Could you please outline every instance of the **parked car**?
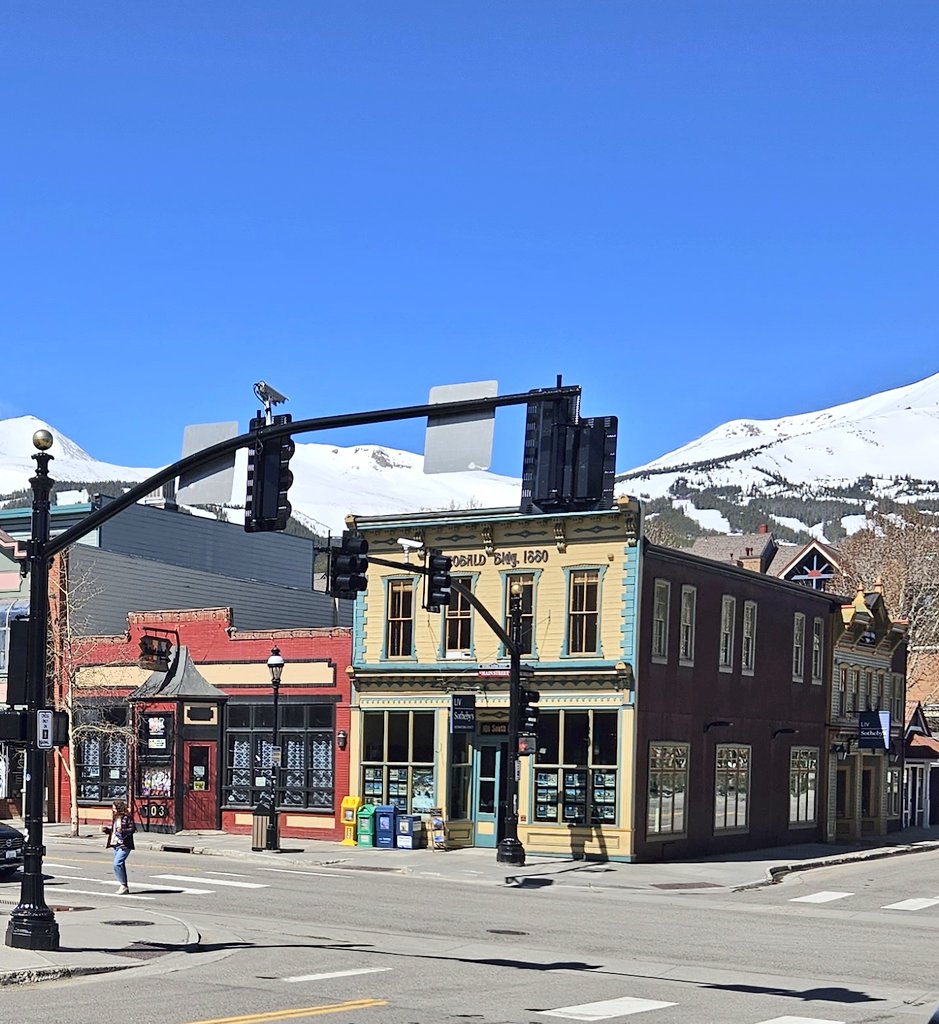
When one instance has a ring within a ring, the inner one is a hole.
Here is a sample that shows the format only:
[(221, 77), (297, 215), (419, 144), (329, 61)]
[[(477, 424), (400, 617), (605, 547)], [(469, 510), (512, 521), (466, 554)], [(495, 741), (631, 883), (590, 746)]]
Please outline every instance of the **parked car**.
[(23, 867), (25, 838), (21, 831), (0, 821), (0, 881), (10, 878), (18, 868)]

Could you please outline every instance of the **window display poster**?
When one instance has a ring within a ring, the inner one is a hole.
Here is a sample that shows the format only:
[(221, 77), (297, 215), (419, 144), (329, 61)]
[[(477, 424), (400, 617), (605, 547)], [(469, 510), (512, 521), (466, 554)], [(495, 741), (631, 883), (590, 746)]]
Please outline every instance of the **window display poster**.
[(143, 797), (170, 797), (172, 793), (170, 769), (148, 766), (142, 766), (140, 776), (139, 795)]
[(433, 768), (413, 768), (412, 773), (412, 795), (411, 804), (413, 812), (430, 812), (434, 805), (434, 775)]

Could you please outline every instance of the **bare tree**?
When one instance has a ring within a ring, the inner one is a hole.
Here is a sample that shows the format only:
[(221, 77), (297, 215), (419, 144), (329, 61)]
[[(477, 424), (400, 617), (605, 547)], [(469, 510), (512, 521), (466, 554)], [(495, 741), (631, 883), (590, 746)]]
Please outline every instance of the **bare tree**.
[[(69, 781), (69, 817), (72, 836), (79, 835), (79, 781), (77, 774), (80, 751), (100, 757), (100, 771), (123, 771), (129, 785), (129, 757), (135, 739), (128, 714), (113, 713), (126, 707), (125, 702), (114, 694), (112, 680), (103, 675), (96, 681), (94, 667), (88, 664), (93, 642), (81, 632), (81, 609), (94, 599), (100, 588), (88, 574), (75, 578), (67, 552), (56, 559), (50, 579), (49, 655), (51, 699), (56, 707), (67, 712), (70, 724), (67, 757), (61, 749), (55, 750), (55, 757)], [(101, 792), (98, 797), (104, 802), (110, 803), (113, 794)], [(106, 788), (107, 780), (102, 775), (102, 788)], [(76, 680), (81, 669), (81, 684)]]
[(836, 588), (850, 597), (859, 589), (871, 591), (878, 582), (882, 583), (885, 603), (892, 618), (909, 620), (909, 653), (908, 676), (915, 677), (917, 656), (939, 645), (939, 520), (912, 507), (899, 513), (870, 512), (864, 527), (843, 541), (838, 549), (842, 574), (834, 580)]

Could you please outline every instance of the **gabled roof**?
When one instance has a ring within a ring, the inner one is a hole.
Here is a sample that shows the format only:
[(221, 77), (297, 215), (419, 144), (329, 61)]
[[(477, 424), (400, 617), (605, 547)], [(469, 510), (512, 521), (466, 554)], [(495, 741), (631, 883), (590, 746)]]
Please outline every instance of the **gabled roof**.
[(188, 699), (227, 700), (227, 695), (206, 681), (191, 660), (187, 646), (181, 646), (178, 650), (177, 655), (166, 672), (154, 671), (141, 686), (129, 696), (128, 700), (154, 699)]
[[(826, 562), (837, 571), (840, 567), (840, 561), (834, 549), (816, 538), (794, 550), (781, 549), (773, 563), (771, 569), (772, 573), (782, 578), (791, 578), (790, 574), (799, 575), (796, 571), (801, 565), (811, 562), (815, 554), (820, 556), (821, 561)], [(806, 575), (811, 575), (814, 570), (810, 570)]]
[(776, 551), (776, 541), (771, 533), (757, 533), (753, 534), (735, 534), (697, 538), (690, 549), (693, 554), (714, 560), (739, 564), (742, 559), (767, 558)]

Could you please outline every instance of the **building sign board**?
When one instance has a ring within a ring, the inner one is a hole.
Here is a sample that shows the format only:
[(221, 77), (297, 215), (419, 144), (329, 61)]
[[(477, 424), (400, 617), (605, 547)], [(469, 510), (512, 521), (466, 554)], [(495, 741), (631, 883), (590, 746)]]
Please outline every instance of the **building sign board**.
[(859, 713), (858, 736), (858, 749), (883, 750), (890, 749), (890, 713), (886, 711), (867, 711)]
[(476, 715), (475, 694), (451, 694), (450, 733), (474, 733), (476, 729)]

